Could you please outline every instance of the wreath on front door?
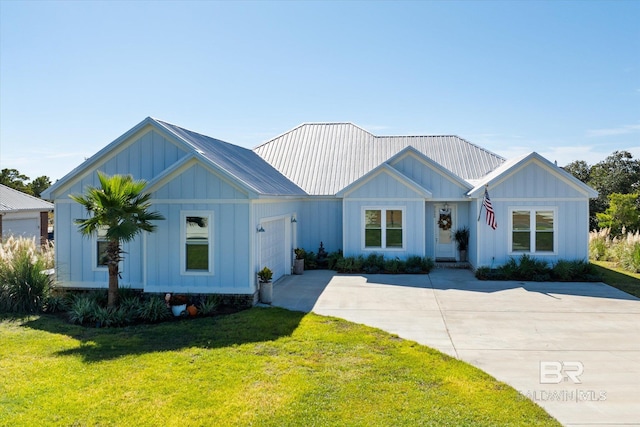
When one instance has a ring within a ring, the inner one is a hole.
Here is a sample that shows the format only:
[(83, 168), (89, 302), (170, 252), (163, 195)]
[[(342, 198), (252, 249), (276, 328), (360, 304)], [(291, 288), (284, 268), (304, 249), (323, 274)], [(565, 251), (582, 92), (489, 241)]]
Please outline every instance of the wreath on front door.
[(440, 213), (438, 224), (440, 229), (444, 230), (448, 230), (450, 229), (452, 224), (451, 215), (450, 213), (444, 214)]

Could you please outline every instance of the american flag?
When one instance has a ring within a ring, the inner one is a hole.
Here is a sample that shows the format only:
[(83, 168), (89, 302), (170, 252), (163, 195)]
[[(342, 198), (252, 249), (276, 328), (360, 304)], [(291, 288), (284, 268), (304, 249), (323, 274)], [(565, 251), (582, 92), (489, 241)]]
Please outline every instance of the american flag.
[(497, 223), (495, 218), (495, 214), (489, 196), (487, 188), (485, 188), (484, 196), (483, 201), (483, 205), (486, 209), (486, 222), (494, 231), (497, 227)]

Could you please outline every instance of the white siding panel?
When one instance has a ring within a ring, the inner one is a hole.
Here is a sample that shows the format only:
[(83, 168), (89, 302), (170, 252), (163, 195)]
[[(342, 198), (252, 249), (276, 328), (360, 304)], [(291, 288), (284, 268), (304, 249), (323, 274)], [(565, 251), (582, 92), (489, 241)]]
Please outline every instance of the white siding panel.
[(493, 202), (493, 198), (535, 198), (539, 199), (560, 198), (584, 198), (585, 195), (550, 173), (539, 165), (535, 163), (531, 163), (526, 166), (492, 189), (490, 189), (490, 196)]
[(317, 252), (322, 241), (327, 252), (334, 252), (342, 248), (342, 199), (325, 199), (319, 200), (311, 199), (302, 203), (297, 219), (298, 239), (298, 245), (308, 251)]
[(2, 237), (5, 238), (11, 235), (18, 237), (33, 238), (35, 237), (37, 242), (39, 242), (40, 232), (40, 212), (22, 212), (18, 213), (7, 213), (2, 216)]
[(420, 198), (424, 197), (423, 195), (410, 188), (405, 184), (387, 173), (383, 172), (372, 177), (365, 183), (348, 194), (348, 198)]
[[(240, 294), (253, 293), (253, 283), (248, 283), (249, 261), (249, 237), (247, 227), (249, 215), (249, 204), (184, 203), (186, 204), (159, 204), (153, 206), (164, 215), (167, 220), (159, 222), (157, 231), (147, 236), (147, 282), (145, 290), (151, 292), (236, 293)], [(181, 274), (180, 265), (180, 245), (182, 241), (180, 234), (181, 211), (208, 211), (213, 213), (213, 239), (212, 246), (214, 262), (213, 268), (214, 274), (198, 276)]]
[(158, 189), (154, 193), (154, 198), (163, 200), (168, 199), (185, 199), (189, 200), (198, 199), (206, 200), (221, 199), (246, 199), (247, 196), (223, 179), (211, 173), (201, 165), (195, 164)]
[(285, 268), (287, 264), (287, 260), (288, 252), (286, 247), (285, 230), (286, 223), (284, 218), (276, 220), (264, 222), (260, 223), (265, 231), (260, 233), (260, 265), (270, 268), (273, 272), (273, 280), (274, 282), (286, 274)]
[(393, 165), (394, 168), (432, 192), (432, 198), (462, 198), (468, 190), (445, 176), (439, 171), (437, 171), (427, 166), (416, 158), (412, 156), (406, 156), (397, 163)]

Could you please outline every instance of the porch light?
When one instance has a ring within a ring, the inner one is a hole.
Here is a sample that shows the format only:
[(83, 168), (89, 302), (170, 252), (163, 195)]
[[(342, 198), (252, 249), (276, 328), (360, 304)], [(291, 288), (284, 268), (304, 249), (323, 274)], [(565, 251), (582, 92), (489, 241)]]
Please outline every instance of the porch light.
[(261, 233), (265, 232), (265, 230), (262, 226), (261, 224), (257, 229), (258, 234), (259, 233)]
[(295, 216), (292, 216), (291, 219), (291, 223), (297, 223), (297, 220)]

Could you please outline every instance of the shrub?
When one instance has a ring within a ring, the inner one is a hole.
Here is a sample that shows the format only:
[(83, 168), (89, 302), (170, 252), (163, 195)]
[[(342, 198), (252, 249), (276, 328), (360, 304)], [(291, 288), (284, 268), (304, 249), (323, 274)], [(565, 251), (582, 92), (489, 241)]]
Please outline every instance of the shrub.
[(524, 253), (520, 258), (518, 266), (516, 270), (516, 280), (541, 281), (546, 281), (550, 279), (550, 270), (546, 261), (534, 258)]
[(142, 303), (139, 308), (137, 313), (140, 319), (144, 321), (154, 323), (171, 317), (171, 313), (166, 304), (163, 298), (154, 295), (147, 300)]
[(202, 299), (202, 301), (197, 305), (198, 313), (204, 316), (211, 315), (215, 313), (221, 302), (221, 298), (217, 295), (209, 295)]
[(392, 274), (396, 274), (399, 273), (404, 272), (405, 266), (405, 262), (401, 260), (397, 257), (395, 257), (395, 258), (387, 260), (384, 261), (384, 268), (385, 272)]
[(53, 251), (53, 245), (42, 247), (36, 243), (35, 239), (15, 238), (11, 235), (0, 247), (0, 310), (19, 313), (33, 313), (42, 310), (51, 290), (51, 278), (43, 271), (52, 267)]
[(552, 276), (554, 280), (565, 281), (569, 281), (573, 278), (575, 274), (574, 267), (574, 262), (564, 260), (560, 260), (552, 267)]
[(305, 269), (310, 270), (312, 270), (317, 268), (317, 256), (314, 252), (310, 251), (304, 253), (305, 267)]
[(142, 302), (138, 294), (134, 292), (130, 294), (126, 294), (119, 293), (120, 300), (118, 308), (120, 312), (114, 315), (116, 317), (122, 317), (120, 324), (125, 325), (134, 323), (138, 320), (139, 316), (139, 310), (142, 304)]
[(423, 272), (428, 273), (435, 267), (435, 263), (434, 260), (428, 257), (424, 257), (422, 260), (422, 268)]
[(55, 313), (67, 311), (69, 308), (69, 300), (65, 295), (61, 294), (50, 294), (45, 300), (43, 307), (43, 311), (50, 313)]
[(343, 258), (343, 254), (341, 250), (337, 250), (339, 251), (329, 253), (327, 257), (327, 268), (331, 270), (336, 270), (336, 264), (337, 264), (339, 260)]
[(406, 259), (405, 264), (405, 272), (411, 274), (421, 273), (423, 270), (423, 258), (419, 256), (411, 256)]
[(72, 323), (81, 325), (96, 321), (94, 317), (96, 313), (96, 309), (98, 305), (92, 295), (86, 294), (83, 295), (79, 295), (72, 299), (71, 305), (68, 313), (69, 321)]
[(383, 272), (384, 268), (384, 258), (382, 254), (370, 253), (364, 260), (362, 269), (364, 273), (371, 274), (377, 274)]
[(548, 262), (541, 260), (537, 260), (527, 255), (524, 255), (518, 260), (511, 258), (503, 265), (496, 269), (491, 269), (488, 267), (479, 267), (476, 271), (475, 276), (480, 280), (515, 280), (538, 281), (548, 281), (552, 280), (563, 281), (601, 281), (601, 277), (597, 273), (595, 269), (589, 262), (582, 260), (576, 260), (570, 261), (564, 260), (560, 260), (550, 268)]
[(493, 269), (489, 267), (483, 266), (476, 269), (475, 276), (480, 280), (507, 280), (505, 276), (504, 272), (498, 269)]

